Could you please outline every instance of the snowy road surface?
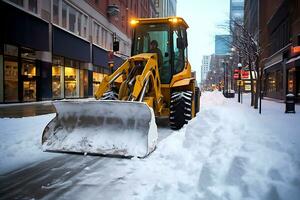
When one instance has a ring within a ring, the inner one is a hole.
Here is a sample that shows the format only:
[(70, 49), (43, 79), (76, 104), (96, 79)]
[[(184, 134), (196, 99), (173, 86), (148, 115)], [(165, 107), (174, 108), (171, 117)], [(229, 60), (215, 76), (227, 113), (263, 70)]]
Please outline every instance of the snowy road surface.
[(54, 115), (49, 115), (16, 119), (0, 119), (0, 199), (116, 199), (206, 199), (210, 200), (223, 199), (234, 199), (300, 200), (300, 109), (297, 105), (297, 114), (284, 114), (284, 104), (267, 101), (263, 101), (263, 114), (260, 115), (246, 104), (238, 104), (235, 99), (224, 99), (221, 93), (215, 92), (208, 92), (203, 94), (201, 112), (189, 124), (179, 131), (172, 131), (163, 127), (159, 127), (160, 142), (155, 152), (145, 159), (125, 159), (102, 157), (58, 154), (41, 152), (40, 135), (43, 128)]

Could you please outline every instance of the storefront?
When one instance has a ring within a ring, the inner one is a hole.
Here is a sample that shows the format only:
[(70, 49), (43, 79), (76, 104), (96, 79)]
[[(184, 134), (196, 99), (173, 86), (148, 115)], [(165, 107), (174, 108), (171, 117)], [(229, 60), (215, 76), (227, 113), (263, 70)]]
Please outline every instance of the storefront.
[(77, 37), (57, 27), (54, 27), (53, 32), (53, 53), (56, 54), (52, 56), (52, 92), (53, 98), (57, 99), (64, 98), (79, 98), (88, 97), (92, 96), (92, 80), (93, 76), (92, 69), (90, 69), (88, 64), (90, 60), (90, 46), (88, 42)]
[(70, 59), (65, 58), (60, 56), (53, 56), (52, 75), (52, 93), (53, 99), (72, 98), (81, 98), (91, 96), (89, 93), (89, 73), (87, 67), (87, 63), (84, 63)]
[(37, 59), (34, 50), (28, 48), (18, 47), (13, 45), (5, 44), (4, 47), (3, 71), (4, 77), (4, 102), (15, 102), (22, 101), (26, 102), (31, 101), (37, 101), (37, 70), (36, 63)]
[(299, 50), (299, 54), (296, 54), (286, 62), (287, 74), (287, 93), (289, 93), (294, 94), (294, 95), (296, 98), (296, 102), (299, 103), (300, 103), (300, 54), (299, 56), (300, 52)]
[(45, 78), (47, 79), (46, 75), (41, 78), (40, 74), (42, 71), (44, 75), (44, 69), (47, 69), (49, 62), (47, 58), (50, 53), (49, 50), (49, 24), (35, 16), (29, 14), (23, 11), (3, 2), (0, 2), (1, 13), (6, 12), (5, 18), (1, 18), (2, 33), (1, 42), (1, 52), (0, 67), (1, 75), (0, 82), (1, 80), (0, 89), (0, 102), (8, 103), (13, 102), (26, 102), (48, 99), (47, 93), (42, 92), (43, 87), (46, 85)]

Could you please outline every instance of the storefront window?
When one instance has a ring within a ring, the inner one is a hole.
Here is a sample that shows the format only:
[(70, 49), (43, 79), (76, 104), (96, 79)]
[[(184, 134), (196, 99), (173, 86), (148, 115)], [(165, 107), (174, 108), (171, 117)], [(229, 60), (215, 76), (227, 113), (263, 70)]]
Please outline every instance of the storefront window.
[(272, 72), (268, 74), (267, 78), (268, 82), (266, 83), (268, 84), (267, 87), (267, 91), (270, 92), (275, 92), (276, 88), (275, 74), (276, 73)]
[(26, 101), (35, 101), (36, 99), (36, 82), (35, 78), (36, 74), (36, 68), (34, 64), (32, 63), (23, 63), (22, 66), (22, 71), (21, 71), (23, 79), (23, 100)]
[(6, 102), (13, 102), (18, 101), (18, 63), (15, 61), (5, 61), (4, 64), (4, 92), (5, 90), (4, 98)]
[(293, 93), (294, 91), (294, 80), (295, 82), (294, 77), (295, 69), (290, 69), (288, 72), (288, 91), (289, 93)]
[(58, 57), (54, 56), (53, 59), (52, 64), (53, 62), (52, 69), (52, 97), (55, 99), (59, 99), (64, 97), (64, 90), (63, 86), (64, 78), (64, 72), (63, 68), (64, 64), (64, 60), (62, 57)]
[[(70, 98), (79, 97), (79, 80), (78, 82), (79, 74), (79, 69), (75, 68), (77, 62), (73, 62), (69, 60), (66, 60), (66, 66), (68, 67), (65, 67), (65, 96), (66, 98)], [(77, 66), (78, 68), (78, 65)]]
[(104, 74), (96, 72), (93, 72), (93, 93), (94, 95), (97, 91), (100, 85), (100, 82), (101, 84), (103, 77), (104, 79)]
[(88, 70), (85, 70), (81, 69), (80, 72), (80, 97), (87, 97), (88, 95)]

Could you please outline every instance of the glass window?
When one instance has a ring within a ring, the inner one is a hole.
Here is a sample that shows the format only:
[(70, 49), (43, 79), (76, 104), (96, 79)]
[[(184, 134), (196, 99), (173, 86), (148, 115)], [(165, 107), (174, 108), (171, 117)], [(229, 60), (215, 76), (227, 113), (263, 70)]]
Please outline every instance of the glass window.
[(37, 0), (28, 0), (28, 5), (29, 11), (36, 13), (37, 13)]
[(5, 95), (4, 93), (5, 102), (14, 102), (18, 101), (18, 63), (15, 61), (5, 61), (4, 64), (4, 87)]
[(64, 64), (64, 59), (61, 57), (53, 57), (52, 74), (52, 97), (55, 99), (59, 99), (64, 97), (64, 90), (63, 86), (64, 76), (64, 72), (63, 68)]
[(288, 70), (288, 91), (289, 93), (293, 93), (294, 91), (294, 69), (290, 69), (292, 70)]
[(70, 7), (69, 8), (69, 29), (70, 31), (75, 33), (76, 21), (76, 10), (74, 8)]
[(170, 81), (171, 77), (171, 66), (169, 60), (170, 60), (169, 43), (169, 26), (164, 24), (146, 24), (144, 25), (140, 25), (139, 29), (136, 30), (135, 37), (133, 53), (133, 55), (137, 55), (135, 54), (150, 52), (159, 54), (158, 55), (158, 63), (160, 74), (162, 84), (163, 83), (167, 83)]
[(100, 33), (101, 29), (99, 25), (95, 23), (94, 24), (94, 38), (93, 36), (94, 40), (94, 44), (95, 43), (99, 45), (101, 44), (101, 37)]
[(23, 100), (26, 101), (35, 101), (36, 99), (36, 81), (34, 78), (36, 75), (36, 68), (34, 64), (33, 63), (29, 63), (25, 62), (27, 63), (22, 63), (22, 68), (21, 73), (23, 77)]
[(11, 45), (6, 45), (8, 44), (4, 45), (4, 53), (5, 55), (16, 56), (17, 58), (18, 54), (18, 47)]
[(54, 23), (58, 25), (59, 23), (59, 0), (53, 0), (53, 20), (52, 18), (53, 22)]
[(36, 68), (34, 64), (28, 63), (23, 63), (22, 65), (22, 69), (21, 74), (28, 77), (28, 78), (32, 78), (32, 77), (36, 76)]
[(82, 70), (81, 68), (80, 73), (80, 97), (87, 97), (88, 95), (88, 70)]
[(81, 27), (82, 21), (81, 23), (82, 19), (82, 14), (78, 12), (77, 13), (77, 34), (81, 36), (83, 36), (83, 34), (81, 30), (81, 29), (82, 25)]
[(105, 48), (106, 47), (106, 43), (107, 39), (106, 40), (107, 36), (107, 31), (103, 28), (101, 28), (101, 46)]
[(23, 7), (24, 5), (24, 0), (10, 0), (10, 2), (15, 3), (15, 4), (20, 6)]
[(177, 29), (179, 30), (174, 30), (173, 35), (173, 39), (174, 57), (174, 74), (176, 74), (182, 71), (184, 67), (185, 62), (184, 61), (184, 49), (181, 49), (177, 48), (177, 39), (180, 38), (181, 38), (183, 42), (183, 35), (181, 31), (181, 29)]
[(78, 97), (77, 88), (77, 80), (78, 78), (77, 73), (78, 69), (70, 67), (65, 67), (65, 97), (67, 98)]
[(67, 5), (63, 0), (62, 5), (62, 27), (67, 28)]
[(95, 94), (99, 87), (101, 82), (102, 82), (102, 80), (104, 76), (104, 75), (103, 73), (93, 72), (93, 94)]
[(88, 37), (87, 32), (88, 34), (88, 17), (84, 15), (83, 16), (83, 23), (82, 21), (83, 31), (82, 36), (86, 38)]

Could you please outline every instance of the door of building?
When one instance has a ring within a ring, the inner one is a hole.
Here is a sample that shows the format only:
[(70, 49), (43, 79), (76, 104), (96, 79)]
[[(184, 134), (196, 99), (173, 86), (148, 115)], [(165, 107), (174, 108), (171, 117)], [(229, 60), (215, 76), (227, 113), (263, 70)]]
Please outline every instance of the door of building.
[(36, 101), (36, 67), (34, 62), (26, 61), (22, 61), (22, 65), (21, 72), (22, 77), (23, 97), (23, 101), (27, 102), (30, 101)]

